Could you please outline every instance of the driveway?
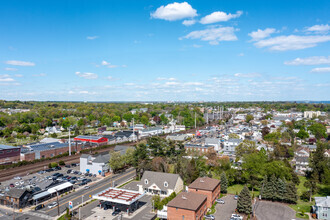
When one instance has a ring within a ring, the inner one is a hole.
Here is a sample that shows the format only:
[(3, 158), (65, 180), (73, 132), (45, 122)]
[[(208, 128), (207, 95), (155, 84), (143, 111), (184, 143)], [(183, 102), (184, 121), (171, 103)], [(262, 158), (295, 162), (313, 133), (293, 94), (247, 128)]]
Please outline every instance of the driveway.
[(228, 195), (224, 197), (221, 198), (225, 201), (225, 204), (217, 204), (216, 207), (216, 212), (214, 215), (216, 220), (229, 220), (231, 216), (234, 212), (237, 206), (237, 200), (234, 200), (234, 195)]
[(295, 211), (293, 210), (289, 207), (283, 204), (278, 203), (274, 202), (262, 201), (258, 201), (260, 202), (257, 202), (255, 211), (257, 219), (260, 220), (286, 220), (297, 219), (295, 216)]

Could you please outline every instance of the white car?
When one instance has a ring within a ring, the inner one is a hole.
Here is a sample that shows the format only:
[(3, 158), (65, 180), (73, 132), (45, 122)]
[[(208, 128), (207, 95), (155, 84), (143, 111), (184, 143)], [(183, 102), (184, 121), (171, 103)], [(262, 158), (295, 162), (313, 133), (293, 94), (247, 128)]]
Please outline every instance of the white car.
[(22, 181), (21, 179), (20, 184), (23, 185), (24, 183), (23, 179)]
[(231, 217), (232, 219), (239, 220), (243, 220), (243, 217), (237, 214), (232, 214)]
[(15, 186), (19, 186), (20, 185), (19, 182), (15, 182)]
[(215, 201), (220, 204), (225, 204), (225, 201), (221, 199), (216, 199)]
[(18, 176), (14, 177), (13, 179), (17, 180), (21, 180), (22, 178)]
[(85, 190), (90, 188), (90, 186), (85, 186), (84, 188)]
[(54, 202), (48, 205), (49, 210), (50, 209), (56, 207), (58, 205), (57, 202)]

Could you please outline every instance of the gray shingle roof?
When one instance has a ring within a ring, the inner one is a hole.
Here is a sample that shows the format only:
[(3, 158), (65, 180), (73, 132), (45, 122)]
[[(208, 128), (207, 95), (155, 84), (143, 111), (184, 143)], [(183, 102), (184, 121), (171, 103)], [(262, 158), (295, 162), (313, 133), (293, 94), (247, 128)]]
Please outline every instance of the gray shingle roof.
[[(164, 173), (161, 172), (145, 171), (141, 179), (140, 184), (144, 187), (142, 188), (147, 188), (154, 184), (156, 184), (161, 190), (165, 191), (168, 189), (174, 189), (177, 181), (180, 177), (178, 174)], [(168, 187), (165, 187), (164, 184), (166, 182), (168, 183)], [(146, 183), (146, 178), (148, 181), (147, 185)]]

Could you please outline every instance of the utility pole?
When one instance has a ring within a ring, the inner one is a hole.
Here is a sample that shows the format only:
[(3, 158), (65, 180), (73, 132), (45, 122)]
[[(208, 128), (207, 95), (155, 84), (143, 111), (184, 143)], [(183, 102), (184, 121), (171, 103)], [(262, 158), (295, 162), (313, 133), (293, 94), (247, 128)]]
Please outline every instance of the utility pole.
[(15, 214), (14, 210), (15, 206), (14, 208), (14, 201), (12, 197), (11, 201), (12, 199), (13, 212), (13, 220), (15, 220)]
[(69, 156), (71, 156), (71, 139), (70, 138), (71, 128), (69, 128)]
[(196, 111), (195, 113), (195, 130), (196, 128)]
[(57, 204), (58, 216), (60, 216), (59, 202), (58, 197), (58, 192), (56, 189), (57, 200)]

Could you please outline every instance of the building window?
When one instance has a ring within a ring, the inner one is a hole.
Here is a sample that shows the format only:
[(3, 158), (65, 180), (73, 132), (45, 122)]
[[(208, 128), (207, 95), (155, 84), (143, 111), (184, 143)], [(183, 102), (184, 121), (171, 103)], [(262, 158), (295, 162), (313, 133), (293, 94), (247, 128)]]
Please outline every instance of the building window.
[(166, 182), (164, 182), (164, 187), (168, 187), (168, 183)]
[(148, 180), (146, 178), (145, 180), (145, 184), (148, 184)]
[(184, 215), (182, 215), (182, 220), (184, 220)]
[(0, 154), (3, 154), (5, 152), (1, 151), (0, 150)]
[(13, 151), (11, 150), (7, 150), (6, 153), (11, 153)]

